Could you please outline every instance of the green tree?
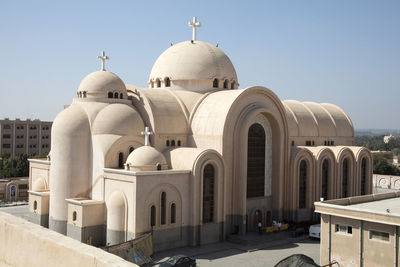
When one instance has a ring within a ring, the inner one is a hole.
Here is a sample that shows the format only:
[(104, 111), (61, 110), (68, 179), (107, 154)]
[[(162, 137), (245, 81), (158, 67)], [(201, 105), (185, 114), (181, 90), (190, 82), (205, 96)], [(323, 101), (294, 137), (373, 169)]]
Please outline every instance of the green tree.
[(374, 168), (373, 173), (376, 174), (394, 175), (399, 176), (400, 174), (400, 169), (396, 166), (392, 164), (388, 163), (386, 159), (382, 157), (376, 156), (374, 158)]

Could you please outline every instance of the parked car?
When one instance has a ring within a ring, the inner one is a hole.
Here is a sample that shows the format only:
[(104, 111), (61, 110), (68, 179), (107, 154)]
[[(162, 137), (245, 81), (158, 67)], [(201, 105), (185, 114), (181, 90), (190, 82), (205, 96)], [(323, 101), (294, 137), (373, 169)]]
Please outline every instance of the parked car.
[(171, 257), (166, 261), (159, 265), (161, 267), (168, 267), (172, 266), (181, 267), (195, 267), (196, 265), (196, 260), (190, 257), (183, 255), (177, 255), (172, 257)]
[(311, 225), (309, 228), (309, 237), (316, 238), (320, 239), (320, 229), (321, 225), (319, 224), (314, 224), (316, 225)]

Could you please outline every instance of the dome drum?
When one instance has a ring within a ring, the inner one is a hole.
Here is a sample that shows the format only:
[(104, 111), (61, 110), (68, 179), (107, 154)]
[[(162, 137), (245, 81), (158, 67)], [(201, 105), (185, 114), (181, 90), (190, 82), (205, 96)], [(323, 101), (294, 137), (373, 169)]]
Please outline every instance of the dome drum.
[(86, 76), (82, 81), (79, 86), (77, 93), (77, 98), (87, 98), (91, 99), (95, 98), (100, 99), (98, 98), (104, 99), (108, 98), (113, 99), (127, 99), (127, 92), (126, 87), (122, 80), (115, 74), (110, 72), (104, 71), (96, 71)]
[[(193, 42), (187, 41), (174, 45), (161, 54), (153, 66), (148, 83), (149, 88), (172, 87), (170, 88), (201, 92), (216, 88), (221, 89), (237, 89), (238, 85), (236, 72), (234, 67), (228, 56), (215, 46), (206, 42), (199, 41)], [(215, 83), (217, 80), (217, 86)]]

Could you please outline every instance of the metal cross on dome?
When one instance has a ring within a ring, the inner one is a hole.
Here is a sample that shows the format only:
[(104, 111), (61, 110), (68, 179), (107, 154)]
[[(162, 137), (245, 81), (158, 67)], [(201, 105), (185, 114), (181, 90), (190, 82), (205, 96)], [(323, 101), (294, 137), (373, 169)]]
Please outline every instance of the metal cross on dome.
[(152, 132), (148, 129), (150, 128), (146, 126), (144, 131), (140, 132), (142, 133), (140, 134), (145, 136), (145, 146), (149, 146), (149, 136), (154, 134), (152, 133), (154, 132)]
[(195, 41), (196, 39), (196, 28), (201, 26), (200, 22), (198, 22), (196, 17), (193, 17), (193, 18), (192, 22), (188, 22), (188, 26), (192, 28), (193, 32), (192, 36), (192, 40)]
[(105, 60), (109, 60), (109, 57), (105, 55), (105, 53), (106, 52), (102, 51), (102, 55), (101, 56), (97, 56), (98, 59), (101, 60), (101, 70), (104, 71), (105, 71)]

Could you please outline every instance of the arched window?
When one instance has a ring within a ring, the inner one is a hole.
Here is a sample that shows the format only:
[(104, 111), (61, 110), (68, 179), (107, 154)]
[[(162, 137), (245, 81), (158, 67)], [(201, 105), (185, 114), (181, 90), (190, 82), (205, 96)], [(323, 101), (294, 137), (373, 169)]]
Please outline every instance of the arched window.
[(365, 195), (366, 193), (366, 184), (367, 168), (367, 162), (365, 156), (362, 160), (361, 167), (361, 195)]
[(348, 174), (349, 170), (348, 165), (348, 160), (347, 158), (343, 160), (342, 167), (342, 198), (344, 198), (348, 197)]
[(161, 83), (160, 79), (156, 79), (156, 85), (158, 88), (161, 87)]
[(213, 222), (214, 218), (214, 192), (215, 174), (214, 167), (210, 164), (209, 164), (205, 166), (203, 173), (203, 223), (212, 222)]
[(123, 154), (121, 151), (118, 156), (118, 166), (119, 168), (123, 168), (123, 163), (124, 165), (123, 158)]
[(72, 220), (75, 221), (77, 220), (77, 213), (75, 210), (72, 215)]
[(170, 223), (172, 224), (176, 222), (176, 207), (175, 203), (173, 203), (171, 204), (170, 217), (171, 215)]
[(161, 224), (162, 225), (166, 224), (166, 193), (164, 192), (162, 192), (161, 195)]
[(159, 172), (162, 168), (161, 164), (159, 163), (158, 164), (157, 162), (156, 167)]
[(170, 146), (170, 141), (168, 140), (166, 140), (166, 146)]
[(79, 98), (83, 97), (82, 96), (82, 92), (79, 92)]
[(165, 87), (170, 87), (170, 80), (167, 76), (164, 81), (165, 83)]
[(150, 87), (153, 88), (154, 88), (154, 82), (152, 81), (150, 81)]
[(265, 132), (263, 127), (260, 124), (256, 123), (249, 128), (248, 135), (248, 148), (247, 171), (247, 198), (250, 198), (264, 196), (265, 178)]
[(115, 92), (114, 94), (114, 98), (118, 99), (118, 94), (119, 96), (118, 92)]
[(37, 209), (37, 201), (35, 200), (33, 204), (33, 208), (35, 212)]
[(231, 89), (235, 89), (235, 82), (234, 80), (231, 84)]
[(131, 145), (131, 147), (129, 147), (129, 154), (134, 151), (134, 149)]
[(228, 86), (229, 82), (230, 81), (226, 80), (224, 82), (223, 88), (224, 86), (224, 89), (228, 89)]
[(175, 140), (171, 140), (171, 146), (175, 146)]
[(120, 99), (123, 99), (123, 93), (120, 93)]
[(306, 200), (307, 172), (307, 162), (304, 160), (303, 159), (300, 163), (299, 174), (299, 208), (306, 208)]
[(108, 92), (108, 98), (113, 98), (113, 93), (112, 92)]
[(177, 146), (181, 146), (181, 141), (179, 139), (177, 142)]
[(156, 209), (154, 205), (151, 206), (150, 217), (150, 226), (152, 227), (156, 225)]
[(321, 197), (325, 199), (323, 200), (328, 200), (328, 183), (329, 167), (329, 163), (327, 159), (326, 158), (323, 162), (322, 167), (322, 181)]
[(213, 87), (215, 88), (219, 88), (218, 87), (219, 82), (218, 79), (214, 79), (213, 83)]
[(85, 90), (83, 93), (83, 98), (86, 98), (87, 96), (87, 94)]

